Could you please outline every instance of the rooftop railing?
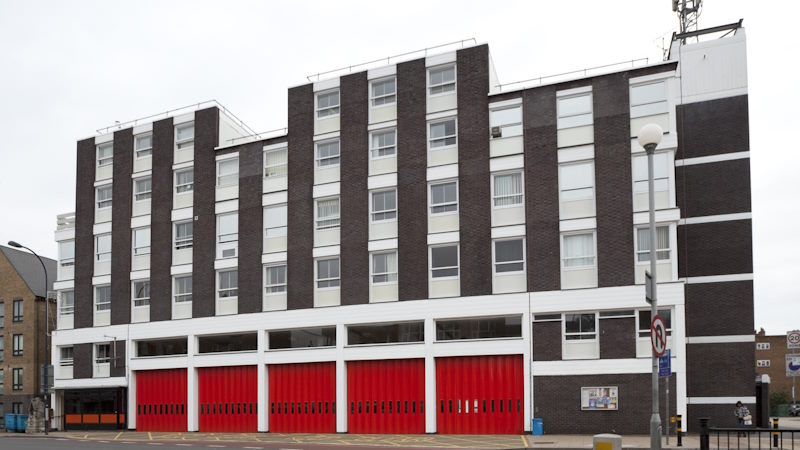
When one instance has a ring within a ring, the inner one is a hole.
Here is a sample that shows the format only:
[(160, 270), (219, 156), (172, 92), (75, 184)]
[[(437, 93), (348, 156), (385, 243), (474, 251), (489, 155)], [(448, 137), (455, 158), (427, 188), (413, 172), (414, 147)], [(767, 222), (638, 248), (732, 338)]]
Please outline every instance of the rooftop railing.
[(649, 63), (649, 58), (641, 58), (637, 59), (576, 70), (562, 73), (531, 78), (523, 80), (500, 84), (493, 86), (497, 92), (501, 92), (523, 88), (540, 86), (544, 84), (549, 84), (604, 74), (622, 70), (645, 66)]

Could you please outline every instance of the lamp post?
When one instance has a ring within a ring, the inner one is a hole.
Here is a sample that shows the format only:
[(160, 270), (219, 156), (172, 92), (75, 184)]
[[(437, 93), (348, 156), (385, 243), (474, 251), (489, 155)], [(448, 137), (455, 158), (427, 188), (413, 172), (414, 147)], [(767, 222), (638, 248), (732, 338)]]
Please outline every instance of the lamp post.
[(24, 248), (34, 255), (39, 261), (43, 269), (45, 280), (45, 302), (46, 308), (44, 332), (45, 340), (42, 365), (43, 369), (42, 392), (45, 409), (44, 414), (44, 434), (48, 434), (49, 397), (47, 392), (48, 390), (48, 367), (47, 360), (49, 341), (48, 331), (49, 323), (49, 299), (47, 294), (49, 285), (46, 268), (42, 260), (36, 252), (29, 248), (14, 241), (9, 241), (7, 245), (17, 248)]
[[(658, 125), (650, 123), (643, 126), (639, 131), (637, 140), (646, 151), (648, 162), (648, 184), (650, 249), (649, 253), (651, 282), (651, 321), (658, 314), (657, 303), (656, 243), (655, 209), (654, 198), (654, 151), (660, 142), (664, 132)], [(650, 449), (655, 450), (661, 450), (661, 439), (660, 435), (661, 421), (659, 411), (659, 388), (658, 357), (653, 349), (652, 354), (652, 413), (650, 423)]]

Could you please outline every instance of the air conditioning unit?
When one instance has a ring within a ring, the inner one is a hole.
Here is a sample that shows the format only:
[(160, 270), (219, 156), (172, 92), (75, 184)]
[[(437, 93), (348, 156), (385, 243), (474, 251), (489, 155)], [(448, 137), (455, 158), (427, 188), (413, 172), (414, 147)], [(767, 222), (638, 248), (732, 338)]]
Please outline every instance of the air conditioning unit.
[(501, 127), (497, 126), (493, 127), (491, 127), (491, 134), (492, 138), (498, 138), (502, 137), (502, 131)]
[(237, 249), (235, 246), (234, 248), (224, 249), (222, 251), (222, 258), (232, 258), (237, 257)]

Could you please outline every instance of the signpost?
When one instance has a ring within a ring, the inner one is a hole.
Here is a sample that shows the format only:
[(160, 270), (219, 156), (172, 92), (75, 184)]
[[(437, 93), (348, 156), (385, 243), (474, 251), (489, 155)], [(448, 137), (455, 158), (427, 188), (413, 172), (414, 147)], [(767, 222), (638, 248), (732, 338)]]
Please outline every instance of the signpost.
[(648, 304), (652, 304), (652, 277), (649, 271), (645, 270), (645, 290), (646, 288), (645, 297), (646, 301)]
[[(800, 354), (787, 355), (787, 363), (786, 361), (787, 376), (792, 376), (792, 400), (794, 404), (796, 402), (795, 391), (795, 381), (798, 375), (800, 377), (800, 361)], [(800, 347), (800, 330), (793, 330), (788, 332), (787, 333), (787, 349), (791, 350), (795, 353)], [(790, 357), (794, 358), (792, 362), (789, 361)], [(791, 370), (794, 366), (795, 370)]]
[(672, 373), (671, 370), (671, 349), (666, 349), (665, 353), (661, 356), (659, 356), (659, 377), (664, 378), (665, 380), (665, 395), (666, 399), (665, 404), (665, 417), (668, 425), (665, 428), (666, 440), (666, 444), (669, 445), (670, 429), (670, 424), (672, 423), (669, 419), (670, 415), (669, 414), (670, 409), (669, 405), (670, 393), (670, 381), (669, 379)]
[(667, 336), (665, 323), (663, 319), (660, 315), (656, 314), (651, 321), (651, 344), (654, 352), (657, 357), (661, 357), (665, 353), (667, 345)]
[(795, 330), (787, 332), (787, 349), (800, 349), (800, 330)]

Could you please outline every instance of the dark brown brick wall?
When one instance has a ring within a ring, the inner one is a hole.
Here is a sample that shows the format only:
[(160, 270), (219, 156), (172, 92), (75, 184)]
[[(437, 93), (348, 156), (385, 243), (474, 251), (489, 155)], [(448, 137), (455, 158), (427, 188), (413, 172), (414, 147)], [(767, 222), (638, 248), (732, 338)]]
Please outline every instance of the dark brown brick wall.
[(192, 307), (193, 317), (206, 317), (215, 315), (215, 282), (216, 276), (214, 268), (216, 233), (215, 198), (216, 166), (214, 149), (218, 142), (218, 126), (219, 120), (217, 108), (209, 108), (195, 112), (194, 174), (193, 213), (195, 217), (193, 228), (194, 237), (193, 250), (193, 298)]
[(748, 95), (739, 96), (682, 105), (678, 105), (676, 121), (679, 142), (676, 159), (681, 159), (728, 153), (749, 151), (749, 132)]
[(427, 183), (426, 179), (427, 161), (426, 100), (426, 72), (424, 58), (397, 64), (397, 125), (398, 153), (397, 157), (398, 175), (398, 248), (399, 300), (428, 299), (427, 200)]
[(560, 289), (560, 242), (559, 219), (556, 103), (555, 88), (551, 86), (525, 91), (523, 99), (524, 140), (525, 162), (527, 259), (528, 265), (528, 291), (548, 291)]
[(458, 86), (457, 90), (458, 116), (459, 217), (460, 231), (460, 253), (465, 256), (460, 259), (461, 271), (460, 281), (461, 287), (461, 296), (488, 295), (492, 294), (491, 204), (489, 158), (489, 143), (487, 137), (489, 126), (488, 99), (489, 75), (489, 56), (487, 44), (457, 51)]
[(171, 215), (173, 204), (173, 176), (172, 165), (174, 161), (174, 130), (172, 117), (153, 122), (153, 156), (152, 173), (153, 187), (151, 205), (151, 239), (152, 249), (162, 249), (152, 251), (150, 258), (151, 291), (150, 304), (150, 321), (171, 320), (171, 296), (172, 288), (171, 281), (172, 241), (173, 235)]
[(369, 232), (369, 206), (367, 183), (369, 158), (367, 126), (368, 122), (368, 84), (366, 71), (342, 77), (340, 86), (341, 92), (341, 152), (340, 179), (341, 231), (341, 305), (369, 303), (369, 281), (370, 265), (368, 248)]
[(685, 286), (686, 306), (686, 332), (688, 336), (741, 335), (747, 335), (753, 332), (754, 328), (753, 307), (753, 281), (726, 282), (695, 284), (689, 284)]
[(681, 217), (696, 217), (712, 215), (747, 212), (751, 210), (750, 158), (676, 167), (676, 200), (681, 211)]
[(753, 273), (752, 252), (752, 220), (742, 220), (684, 225), (678, 226), (678, 237), (679, 277), (691, 277), (730, 274)]
[(601, 318), (599, 322), (600, 334), (600, 359), (608, 359), (636, 358), (636, 329), (635, 318)]
[(631, 224), (633, 210), (631, 188), (632, 184), (631, 169), (629, 95), (629, 81), (627, 72), (595, 78), (593, 82), (594, 132), (597, 238), (598, 287), (630, 285), (634, 283), (633, 247), (633, 228)]
[(133, 181), (131, 177), (133, 161), (133, 139), (132, 128), (114, 132), (113, 194), (112, 215), (112, 249), (111, 272), (111, 325), (130, 324), (131, 306), (131, 291), (130, 278), (132, 246), (131, 215), (132, 211)]
[(96, 162), (96, 149), (93, 138), (77, 142), (76, 197), (75, 254), (74, 303), (75, 301), (74, 328), (92, 327), (93, 323), (93, 301), (92, 282), (94, 255), (94, 238), (93, 233), (95, 202), (95, 190), (94, 186)]
[(558, 361), (562, 359), (562, 323), (558, 321), (550, 322), (534, 322), (532, 334), (533, 358), (534, 361)]
[[(126, 357), (125, 352), (126, 344), (126, 340), (118, 340), (116, 343), (112, 342), (111, 345), (112, 359), (110, 369), (110, 377), (122, 377), (126, 376)], [(116, 347), (116, 354), (114, 351)]]
[(694, 344), (687, 345), (687, 393), (688, 397), (743, 396), (755, 396), (755, 374), (754, 363), (755, 345), (751, 342), (736, 343)]
[(84, 344), (75, 344), (73, 347), (73, 378), (77, 379), (92, 378), (93, 366), (93, 343), (86, 343)]
[[(700, 418), (709, 418), (709, 426), (714, 427), (733, 428), (738, 426), (737, 420), (734, 415), (735, 403), (733, 404), (691, 404), (687, 405), (687, 413), (689, 417), (689, 421), (687, 424), (689, 433), (696, 434), (700, 432)], [(755, 417), (756, 412), (756, 404), (745, 404)], [(733, 446), (735, 444), (735, 432), (731, 437)], [(764, 436), (762, 441), (766, 445), (767, 436)], [(713, 446), (717, 438), (712, 437)], [(721, 439), (725, 440), (726, 438), (723, 432)], [(741, 443), (744, 444), (744, 438)]]
[(314, 271), (313, 264), (313, 194), (314, 148), (313, 138), (314, 130), (314, 101), (313, 86), (309, 84), (289, 89), (288, 98), (288, 178), (289, 182), (288, 197), (287, 282), (287, 309), (300, 309), (313, 307), (314, 283), (313, 275)]
[(262, 267), (261, 258), (263, 246), (263, 215), (262, 198), (263, 176), (263, 142), (259, 141), (239, 147), (239, 236), (238, 277), (239, 283), (238, 314), (261, 312), (263, 308), (262, 295)]

